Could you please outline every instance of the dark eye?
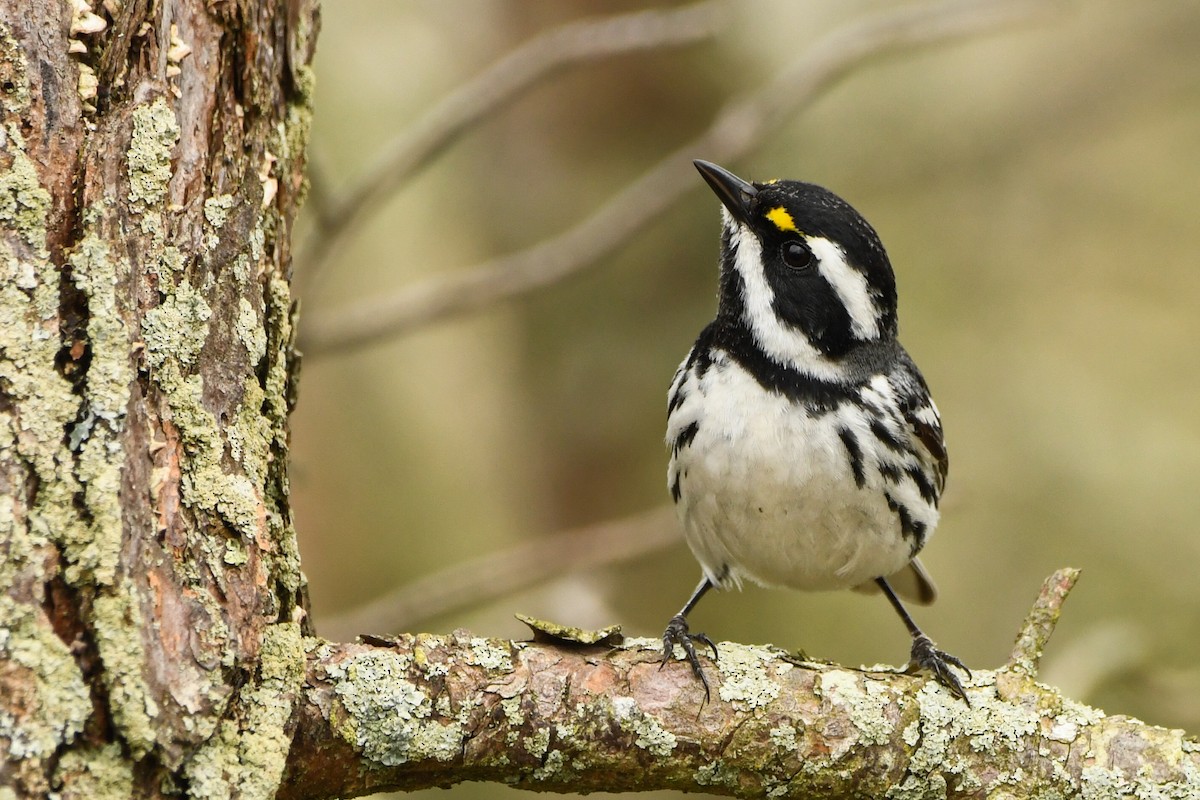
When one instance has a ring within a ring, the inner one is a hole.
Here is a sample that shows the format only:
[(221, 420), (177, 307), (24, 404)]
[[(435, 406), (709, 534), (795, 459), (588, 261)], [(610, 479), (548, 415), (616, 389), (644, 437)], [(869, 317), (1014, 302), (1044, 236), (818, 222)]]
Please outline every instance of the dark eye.
[(812, 266), (814, 259), (814, 255), (807, 245), (799, 241), (794, 240), (782, 244), (781, 253), (784, 262), (788, 267), (798, 270), (805, 270)]

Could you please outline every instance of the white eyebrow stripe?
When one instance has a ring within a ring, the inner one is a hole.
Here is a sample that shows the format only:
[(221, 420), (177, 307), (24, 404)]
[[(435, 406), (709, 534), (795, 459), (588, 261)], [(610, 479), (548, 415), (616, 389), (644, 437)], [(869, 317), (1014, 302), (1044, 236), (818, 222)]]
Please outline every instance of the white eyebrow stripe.
[(878, 309), (870, 293), (865, 274), (847, 263), (845, 253), (841, 247), (822, 237), (808, 237), (806, 242), (818, 260), (818, 270), (840, 298), (850, 317), (852, 333), (859, 339), (867, 340), (879, 337), (879, 314)]

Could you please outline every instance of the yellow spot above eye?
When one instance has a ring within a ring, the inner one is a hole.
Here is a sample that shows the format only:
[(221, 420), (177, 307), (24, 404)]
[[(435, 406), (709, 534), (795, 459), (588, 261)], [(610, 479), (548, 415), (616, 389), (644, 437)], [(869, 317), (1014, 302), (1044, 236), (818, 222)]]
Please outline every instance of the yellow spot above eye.
[(770, 185), (777, 184), (780, 179), (778, 178), (773, 178), (763, 182), (763, 185)]
[(786, 209), (781, 206), (770, 209), (765, 215), (780, 231), (787, 232), (797, 232), (797, 228), (792, 216), (788, 213)]

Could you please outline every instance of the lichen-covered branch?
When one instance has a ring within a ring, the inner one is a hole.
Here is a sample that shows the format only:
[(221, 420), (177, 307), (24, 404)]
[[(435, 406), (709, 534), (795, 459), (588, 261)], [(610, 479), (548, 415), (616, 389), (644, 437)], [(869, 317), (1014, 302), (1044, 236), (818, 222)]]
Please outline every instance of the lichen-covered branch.
[(1058, 570), (1046, 579), (1033, 606), (1016, 638), (1009, 660), (1009, 667), (1031, 676), (1036, 676), (1043, 651), (1059, 620), (1063, 603), (1078, 579), (1080, 572), (1077, 568), (1064, 568)]
[(1014, 672), (977, 671), (969, 686), (970, 708), (931, 681), (891, 672), (867, 672), (798, 661), (773, 649), (721, 643), (721, 659), (711, 667), (716, 683), (713, 702), (703, 706), (703, 690), (682, 662), (659, 672), (660, 651), (652, 640), (634, 640), (618, 648), (519, 643), (459, 636), (401, 636), (392, 647), (313, 644), (303, 714), (281, 798), (348, 796), (374, 791), (444, 786), (468, 780), (501, 782), (527, 789), (568, 792), (676, 789), (742, 796), (845, 797), (988, 797), (1008, 787), (1012, 796), (1191, 797), (1200, 793), (1200, 745), (1180, 731), (1157, 728), (1126, 717), (1108, 716)]
[[(1200, 744), (1181, 731), (1159, 728), (1083, 705), (1038, 682), (1023, 667), (976, 671), (967, 687), (970, 707), (930, 680), (889, 671), (856, 670), (798, 659), (774, 648), (721, 643), (719, 662), (706, 664), (714, 680), (713, 702), (705, 704), (703, 690), (682, 661), (660, 670), (660, 645), (656, 640), (515, 642), (478, 638), (460, 632), (448, 636), (408, 635), (389, 641), (337, 645), (309, 639), (306, 689), (281, 798), (350, 796), (383, 790), (446, 786), (463, 781), (496, 781), (532, 790), (570, 792), (673, 789), (750, 797), (844, 798), (1133, 797), (1183, 798), (1200, 796)], [(1031, 619), (1061, 604), (1062, 592), (1056, 601), (1038, 603)]]

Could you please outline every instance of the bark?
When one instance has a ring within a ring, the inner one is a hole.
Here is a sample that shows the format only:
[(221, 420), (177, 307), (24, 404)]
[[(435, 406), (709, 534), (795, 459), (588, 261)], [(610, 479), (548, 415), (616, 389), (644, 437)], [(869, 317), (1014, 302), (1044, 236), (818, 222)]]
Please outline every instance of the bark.
[(672, 789), (742, 797), (847, 798), (1192, 798), (1200, 796), (1200, 745), (1180, 731), (1153, 727), (1072, 701), (1011, 664), (998, 671), (977, 671), (968, 686), (970, 707), (927, 678), (802, 661), (771, 648), (721, 643), (719, 662), (707, 665), (717, 685), (710, 704), (687, 665), (677, 660), (660, 673), (661, 646), (653, 640), (632, 640), (617, 647), (518, 642), (473, 638), (464, 632), (449, 636), (405, 635), (388, 645), (311, 643), (300, 725), (281, 798), (346, 797), (376, 791), (446, 786), (463, 781), (490, 781), (538, 791), (576, 792)]
[(183, 0), (125, 0), (94, 5), (62, 0), (3, 0), (0, 4), (0, 598), (0, 796), (61, 797), (270, 794), (282, 773), (302, 669), (303, 586), (287, 499), (287, 411), (295, 370), (288, 234), (302, 193), (316, 9), (310, 3)]
[(1181, 731), (1158, 728), (1078, 703), (1035, 681), (1038, 663), (1078, 571), (1064, 568), (1049, 578), (1017, 637), (1009, 662), (997, 671), (977, 671), (967, 685), (969, 706), (932, 681), (883, 669), (855, 670), (800, 659), (777, 649), (721, 643), (719, 661), (706, 665), (715, 686), (711, 703), (686, 664), (677, 660), (661, 670), (661, 646), (656, 640), (623, 640), (613, 629), (585, 633), (533, 621), (534, 642), (488, 641), (459, 631), (450, 636), (417, 635), (343, 646), (309, 639), (307, 676), (296, 739), (280, 798), (347, 796), (382, 790), (445, 786), (465, 780), (494, 781), (540, 791), (572, 792), (669, 789), (748, 797), (845, 798), (1191, 798), (1200, 796), (1200, 745)]
[(318, 14), (311, 0), (113, 0), (92, 7), (79, 0), (0, 0), (0, 724), (0, 800), (19, 797), (321, 798), (485, 780), (556, 791), (674, 788), (744, 796), (849, 797), (1188, 797), (1200, 794), (1200, 747), (1182, 733), (1102, 714), (1035, 682), (1037, 662), (1073, 575), (1051, 581), (1003, 670), (979, 672), (969, 684), (970, 708), (922, 678), (808, 662), (771, 649), (723, 643), (710, 703), (685, 664), (659, 669), (659, 643), (538, 626), (535, 642), (496, 641), (458, 633), (339, 645), (311, 636), (288, 501), (287, 421), (297, 368), (289, 279), (291, 223), (304, 191), (303, 162), (312, 87), (309, 67)]

